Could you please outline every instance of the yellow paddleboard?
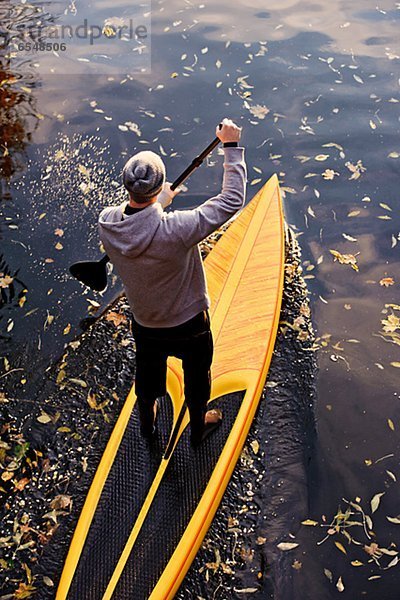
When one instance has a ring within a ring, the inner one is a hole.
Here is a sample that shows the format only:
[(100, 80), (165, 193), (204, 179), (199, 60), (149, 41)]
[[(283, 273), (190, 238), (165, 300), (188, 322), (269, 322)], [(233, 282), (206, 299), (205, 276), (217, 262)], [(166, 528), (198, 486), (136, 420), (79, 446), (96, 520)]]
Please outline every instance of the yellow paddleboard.
[[(278, 326), (282, 294), (284, 269), (284, 222), (277, 176), (273, 176), (246, 206), (206, 258), (205, 263), (211, 306), (210, 312), (214, 343), (211, 402), (223, 409), (224, 424), (194, 452), (188, 442), (188, 413), (179, 421), (184, 401), (181, 362), (174, 358), (169, 358), (167, 386), (173, 409), (173, 422), (176, 435), (169, 442), (164, 456), (154, 468), (151, 481), (146, 487), (134, 516), (124, 543), (119, 542), (112, 562), (108, 557), (102, 583), (95, 584), (95, 570), (101, 563), (101, 545), (92, 552), (87, 548), (91, 535), (101, 536), (101, 509), (105, 502), (110, 506), (109, 476), (125, 442), (127, 427), (136, 398), (133, 388), (129, 394), (102, 458), (86, 500), (70, 547), (56, 596), (56, 600), (82, 600), (82, 589), (86, 599), (100, 600), (133, 598), (137, 600), (166, 600), (174, 597), (213, 519), (243, 446), (261, 396), (272, 355)], [(90, 571), (82, 567), (96, 551), (99, 556)], [(91, 580), (85, 581), (85, 573), (90, 573)], [(99, 530), (92, 534), (95, 525)], [(104, 501), (104, 489), (108, 495)]]

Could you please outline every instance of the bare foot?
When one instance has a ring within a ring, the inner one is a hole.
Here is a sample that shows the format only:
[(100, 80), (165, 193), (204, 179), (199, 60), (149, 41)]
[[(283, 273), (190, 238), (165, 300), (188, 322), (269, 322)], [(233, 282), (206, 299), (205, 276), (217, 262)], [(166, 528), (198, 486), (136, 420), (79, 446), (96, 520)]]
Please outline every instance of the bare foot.
[(207, 410), (205, 417), (205, 424), (208, 424), (217, 423), (222, 420), (222, 411), (219, 409), (213, 409), (208, 411)]

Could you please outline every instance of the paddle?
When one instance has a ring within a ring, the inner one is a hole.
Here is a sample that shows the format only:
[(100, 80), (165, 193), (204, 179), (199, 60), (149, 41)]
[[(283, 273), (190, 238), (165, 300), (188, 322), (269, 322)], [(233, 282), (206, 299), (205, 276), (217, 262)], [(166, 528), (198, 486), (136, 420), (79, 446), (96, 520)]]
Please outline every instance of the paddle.
[[(105, 254), (99, 261), (80, 261), (72, 264), (69, 268), (71, 275), (95, 291), (103, 291), (107, 285), (107, 264), (111, 259)], [(193, 171), (199, 167), (211, 151), (221, 142), (217, 136), (191, 163), (171, 185), (171, 190), (174, 190), (190, 176)], [(223, 124), (219, 124), (220, 129)]]

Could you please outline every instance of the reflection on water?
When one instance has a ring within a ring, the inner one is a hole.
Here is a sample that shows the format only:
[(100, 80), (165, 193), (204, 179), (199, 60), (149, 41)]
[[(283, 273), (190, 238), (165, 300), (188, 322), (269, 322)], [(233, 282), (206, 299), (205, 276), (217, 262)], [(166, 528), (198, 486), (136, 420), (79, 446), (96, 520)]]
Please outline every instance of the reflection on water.
[[(0, 205), (1, 273), (23, 280), (26, 300), (20, 303), (19, 291), (3, 286), (1, 295), (9, 300), (0, 309), (2, 333), (1, 369), (20, 367), (17, 356), (22, 343), (32, 350), (14, 389), (24, 395), (35, 382), (32, 356), (43, 364), (79, 331), (79, 320), (110, 299), (118, 287), (111, 286), (103, 297), (83, 289), (65, 273), (69, 264), (79, 258), (94, 258), (100, 255), (94, 222), (101, 207), (120, 198), (119, 174), (127, 155), (148, 147), (162, 154), (172, 181), (214, 135), (215, 124), (227, 114), (243, 125), (249, 172), (249, 198), (273, 171), (278, 173), (284, 189), (287, 219), (297, 230), (303, 248), (304, 270), (310, 287), (313, 315), (319, 338), (319, 448), (314, 460), (310, 518), (329, 522), (344, 497), (350, 500), (358, 497), (366, 511), (374, 494), (386, 492), (373, 519), (377, 544), (386, 548), (398, 540), (397, 527), (385, 518), (398, 515), (397, 497), (400, 410), (398, 402), (400, 314), (398, 288), (400, 277), (400, 224), (398, 194), (400, 149), (399, 136), (399, 4), (389, 1), (378, 7), (370, 0), (358, 6), (346, 0), (330, 3), (283, 0), (265, 5), (255, 0), (238, 1), (233, 7), (224, 0), (198, 5), (176, 0), (152, 3), (152, 72), (148, 75), (54, 77), (42, 74), (32, 61), (12, 69), (3, 59), (0, 76), (1, 119), (0, 158), (4, 191), (11, 181), (10, 197)], [(302, 567), (296, 571), (297, 591), (302, 600), (335, 597), (337, 579), (342, 576), (345, 587), (342, 597), (398, 600), (394, 583), (399, 567), (381, 571), (362, 549), (365, 568), (351, 566), (356, 545), (350, 544), (345, 555), (330, 540), (318, 547), (320, 529), (304, 527), (299, 535)], [(217, 153), (188, 180), (189, 193), (176, 200), (180, 207), (195, 204), (220, 187), (222, 157)], [(113, 17), (118, 8), (103, 2), (103, 11)], [(92, 8), (75, 3), (82, 19)], [(358, 273), (345, 260), (350, 254), (357, 261)], [(331, 249), (345, 257), (342, 264), (332, 256)], [(324, 574), (324, 568), (332, 572), (333, 585)]]

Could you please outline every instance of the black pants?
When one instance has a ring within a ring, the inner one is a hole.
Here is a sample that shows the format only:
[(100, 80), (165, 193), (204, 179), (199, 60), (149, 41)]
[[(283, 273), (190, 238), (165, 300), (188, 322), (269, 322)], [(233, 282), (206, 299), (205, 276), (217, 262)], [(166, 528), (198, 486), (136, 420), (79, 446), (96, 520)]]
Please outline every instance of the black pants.
[(196, 443), (202, 436), (207, 403), (210, 397), (211, 379), (210, 371), (213, 354), (213, 342), (208, 311), (203, 311), (188, 321), (178, 326), (167, 328), (150, 328), (141, 326), (132, 318), (132, 331), (136, 341), (136, 374), (135, 387), (141, 423), (142, 432), (148, 435), (152, 430), (154, 402), (157, 398), (166, 394), (166, 384), (167, 360), (168, 356), (174, 356), (182, 360), (182, 365), (184, 373), (184, 387), (185, 399), (190, 415), (192, 441)]

